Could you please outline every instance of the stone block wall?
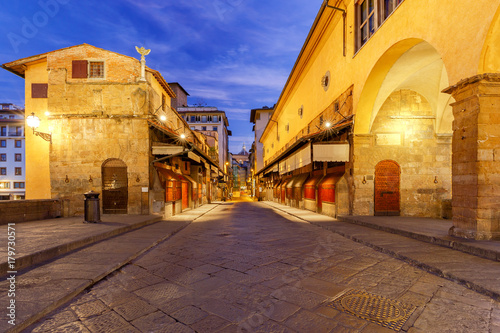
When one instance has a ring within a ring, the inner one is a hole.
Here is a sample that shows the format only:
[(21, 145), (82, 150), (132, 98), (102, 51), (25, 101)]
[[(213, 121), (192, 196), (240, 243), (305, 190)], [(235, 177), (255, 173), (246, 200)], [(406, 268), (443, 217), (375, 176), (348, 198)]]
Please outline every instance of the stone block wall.
[(410, 90), (401, 90), (393, 93), (384, 104), (373, 121), (371, 133), (366, 135), (354, 135), (353, 147), (353, 164), (354, 186), (353, 215), (374, 215), (374, 188), (375, 166), (380, 162), (386, 160), (392, 160), (399, 164), (401, 169), (400, 182), (400, 215), (405, 216), (412, 216), (442, 218), (443, 203), (451, 198), (451, 135), (435, 133), (434, 125), (435, 121), (434, 114), (428, 102), (419, 94)]
[(0, 201), (0, 226), (9, 223), (14, 223), (39, 220), (56, 218), (62, 216), (62, 202), (59, 200), (12, 200), (7, 201)]
[(452, 205), (454, 228), (450, 231), (454, 235), (467, 238), (484, 239), (500, 239), (500, 97), (498, 93), (500, 89), (500, 74), (484, 74), (464, 80), (457, 85), (448, 89), (457, 102), (453, 104), (454, 121), (453, 126), (453, 194)]

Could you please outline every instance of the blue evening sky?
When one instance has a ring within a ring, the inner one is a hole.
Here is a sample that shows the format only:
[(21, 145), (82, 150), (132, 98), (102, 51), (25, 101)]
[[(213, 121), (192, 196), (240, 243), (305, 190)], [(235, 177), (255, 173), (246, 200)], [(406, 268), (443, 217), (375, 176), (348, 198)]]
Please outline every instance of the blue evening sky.
[[(217, 107), (226, 112), (233, 135), (230, 139), (230, 151), (237, 154), (245, 142), (248, 150), (253, 140), (252, 125), (249, 121), (251, 108), (275, 105), (323, 0), (176, 0), (84, 0), (14, 0), (3, 2), (1, 11), (0, 64), (22, 58), (78, 44), (85, 43), (133, 57), (140, 58), (135, 49), (136, 44), (152, 50), (146, 58), (148, 66), (161, 72), (167, 82), (179, 82), (190, 95), (188, 105), (200, 104)], [(24, 106), (24, 80), (8, 71), (0, 70), (0, 102), (10, 102)]]

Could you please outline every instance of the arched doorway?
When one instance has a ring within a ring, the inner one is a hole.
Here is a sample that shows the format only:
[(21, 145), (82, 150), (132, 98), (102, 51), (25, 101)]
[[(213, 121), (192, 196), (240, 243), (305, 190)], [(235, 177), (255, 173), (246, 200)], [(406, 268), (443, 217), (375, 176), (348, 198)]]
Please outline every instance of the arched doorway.
[(128, 202), (128, 184), (127, 167), (125, 163), (118, 159), (107, 159), (102, 166), (102, 190), (103, 212), (105, 214), (127, 214)]
[(378, 162), (375, 169), (375, 176), (374, 211), (375, 215), (394, 216), (400, 216), (400, 167), (396, 162), (389, 160)]

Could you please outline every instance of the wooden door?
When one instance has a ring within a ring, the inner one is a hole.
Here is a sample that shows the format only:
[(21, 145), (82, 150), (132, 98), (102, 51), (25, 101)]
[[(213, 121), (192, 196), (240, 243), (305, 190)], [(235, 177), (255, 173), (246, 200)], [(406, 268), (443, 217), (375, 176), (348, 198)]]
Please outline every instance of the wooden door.
[(118, 159), (109, 159), (102, 164), (102, 189), (103, 211), (104, 214), (127, 214), (128, 202), (128, 184), (127, 167), (125, 163)]
[(185, 182), (182, 182), (182, 208), (183, 210), (189, 208), (189, 183)]
[(395, 162), (390, 160), (386, 160), (378, 163), (375, 169), (375, 194), (374, 203), (375, 207), (374, 210), (375, 215), (385, 215), (400, 216), (400, 166)]

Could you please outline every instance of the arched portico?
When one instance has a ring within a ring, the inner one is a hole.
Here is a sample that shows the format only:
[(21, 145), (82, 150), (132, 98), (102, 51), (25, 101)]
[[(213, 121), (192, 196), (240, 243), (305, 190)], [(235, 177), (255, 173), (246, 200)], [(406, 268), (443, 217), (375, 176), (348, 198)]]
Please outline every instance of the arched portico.
[(414, 39), (400, 41), (384, 53), (374, 67), (363, 89), (356, 111), (353, 164), (355, 185), (354, 214), (370, 215), (377, 214), (374, 191), (377, 169), (376, 165), (385, 160), (394, 160), (401, 166), (400, 203), (400, 212), (402, 216), (441, 217), (450, 215), (443, 210), (449, 209), (451, 197), (451, 139), (453, 115), (450, 103), (452, 99), (449, 95), (441, 92), (449, 85), (447, 72), (443, 60), (434, 47), (425, 41)]

